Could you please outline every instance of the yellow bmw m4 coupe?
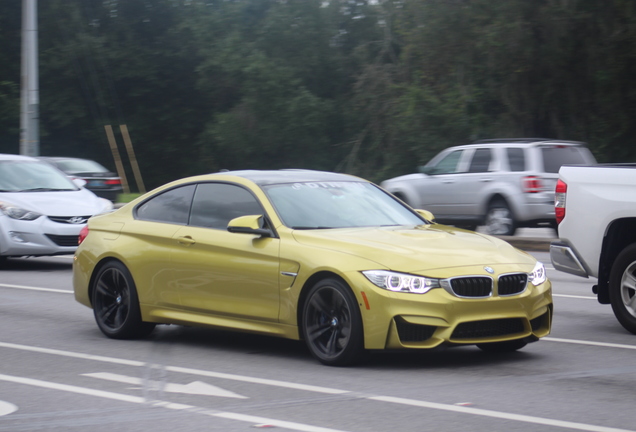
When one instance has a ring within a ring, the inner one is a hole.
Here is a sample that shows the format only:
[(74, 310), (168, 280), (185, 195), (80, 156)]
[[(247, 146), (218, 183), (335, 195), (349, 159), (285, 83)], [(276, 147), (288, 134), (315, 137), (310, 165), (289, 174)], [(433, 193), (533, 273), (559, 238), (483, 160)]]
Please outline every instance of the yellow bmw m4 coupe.
[(514, 351), (550, 333), (553, 309), (551, 287), (543, 265), (530, 255), (497, 238), (434, 223), (431, 212), (412, 209), (371, 182), (349, 175), (307, 170), (257, 171), (245, 170), (190, 177), (164, 185), (113, 212), (90, 218), (82, 233), (72, 268), (75, 300), (93, 309), (98, 328), (109, 338), (144, 338), (159, 324), (201, 325), (303, 340), (314, 358), (327, 365), (348, 365), (359, 359), (365, 350), (400, 349), (426, 349), (444, 345), (475, 345), (485, 351)]

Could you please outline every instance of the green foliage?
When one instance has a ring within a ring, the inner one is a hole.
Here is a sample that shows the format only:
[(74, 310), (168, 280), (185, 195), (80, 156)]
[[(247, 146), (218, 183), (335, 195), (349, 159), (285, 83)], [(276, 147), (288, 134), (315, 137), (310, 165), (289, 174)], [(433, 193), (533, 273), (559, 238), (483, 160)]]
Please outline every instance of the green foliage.
[[(41, 154), (91, 157), (110, 167), (115, 167), (103, 126), (112, 124), (129, 179), (133, 179), (118, 125), (127, 124), (147, 189), (183, 176), (230, 169), (306, 168), (345, 171), (377, 181), (410, 172), (445, 147), (483, 138), (538, 136), (587, 141), (600, 161), (636, 161), (635, 126), (631, 118), (636, 110), (636, 5), (627, 0), (506, 0), (379, 0), (49, 0), (39, 3)], [(0, 151), (17, 153), (19, 136), (20, 28), (20, 2), (0, 2)]]

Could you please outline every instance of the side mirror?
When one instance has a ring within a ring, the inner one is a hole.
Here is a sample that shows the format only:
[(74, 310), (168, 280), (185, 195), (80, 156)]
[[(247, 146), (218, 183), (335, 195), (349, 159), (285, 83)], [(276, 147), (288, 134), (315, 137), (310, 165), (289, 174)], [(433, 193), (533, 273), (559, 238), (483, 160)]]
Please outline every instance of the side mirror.
[(433, 213), (429, 211), (421, 209), (415, 209), (416, 213), (418, 213), (421, 217), (430, 222), (435, 222), (435, 219)]
[(249, 215), (236, 218), (229, 221), (227, 228), (228, 231), (234, 233), (248, 234), (257, 235), (263, 237), (273, 237), (273, 233), (270, 229), (264, 228), (264, 219), (262, 215)]
[(418, 166), (418, 172), (424, 174), (429, 175), (433, 175), (435, 172), (435, 167), (422, 166)]

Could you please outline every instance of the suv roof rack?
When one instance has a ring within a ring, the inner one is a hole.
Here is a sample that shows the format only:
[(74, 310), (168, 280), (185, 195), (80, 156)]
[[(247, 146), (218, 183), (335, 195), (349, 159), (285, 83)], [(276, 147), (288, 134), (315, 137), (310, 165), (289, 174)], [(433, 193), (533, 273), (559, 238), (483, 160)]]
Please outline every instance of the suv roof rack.
[(578, 141), (570, 141), (557, 139), (541, 138), (500, 138), (498, 139), (484, 139), (473, 142), (473, 144), (498, 143), (520, 143), (543, 142), (555, 142), (564, 143), (581, 144), (585, 144)]

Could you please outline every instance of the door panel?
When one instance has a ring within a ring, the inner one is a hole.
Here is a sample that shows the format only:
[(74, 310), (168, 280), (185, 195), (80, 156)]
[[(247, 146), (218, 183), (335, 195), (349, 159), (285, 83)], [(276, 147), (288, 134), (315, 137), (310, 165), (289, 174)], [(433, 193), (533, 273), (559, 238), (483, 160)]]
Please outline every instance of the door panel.
[(261, 238), (254, 235), (231, 233), (216, 229), (193, 227), (183, 227), (173, 237), (175, 245), (172, 255), (172, 266), (174, 270), (174, 284), (180, 293), (182, 305), (186, 310), (193, 310), (210, 314), (277, 321), (279, 312), (279, 238)]

